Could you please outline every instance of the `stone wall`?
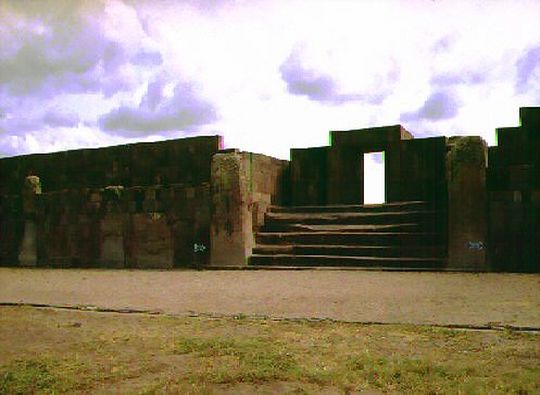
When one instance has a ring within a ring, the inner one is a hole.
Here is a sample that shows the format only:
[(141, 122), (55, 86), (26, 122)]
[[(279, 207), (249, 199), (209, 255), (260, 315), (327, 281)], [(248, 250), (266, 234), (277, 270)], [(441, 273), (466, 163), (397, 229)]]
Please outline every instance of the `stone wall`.
[(482, 138), (473, 136), (465, 137), (450, 137), (448, 144), (447, 166), (448, 198), (448, 256), (449, 266), (454, 269), (489, 270), (486, 253), (487, 249), (487, 204), (486, 181), (486, 167), (487, 145)]
[[(120, 186), (113, 186), (97, 189), (74, 189), (44, 193), (38, 196), (35, 222), (37, 229), (37, 265), (61, 267), (167, 268), (192, 266), (196, 264), (203, 266), (207, 264), (209, 259), (210, 233), (210, 183), (203, 183), (196, 186), (181, 184), (162, 186), (124, 188)], [(2, 263), (7, 265), (16, 263), (20, 252), (24, 227), (20, 197), (8, 197), (3, 202), (2, 207), (0, 247)], [(194, 244), (204, 247), (205, 251), (194, 252)]]
[(254, 233), (263, 223), (265, 213), (269, 205), (276, 205), (283, 204), (283, 200), (287, 193), (285, 174), (287, 174), (288, 162), (259, 154), (230, 150), (216, 154), (212, 162), (212, 202), (211, 237), (211, 264), (215, 266), (245, 266), (254, 246)]
[(348, 131), (332, 131), (330, 146), (291, 150), (291, 162), (236, 150), (220, 150), (221, 138), (216, 136), (24, 156), (0, 159), (0, 265), (75, 267), (164, 268), (213, 265), (218, 266), (245, 266), (254, 246), (254, 233), (262, 226), (269, 205), (363, 204), (363, 153), (385, 150), (386, 202), (418, 200), (431, 202), (437, 213), (435, 228), (447, 239), (449, 268), (478, 270), (540, 271), (540, 114), (540, 108), (520, 108), (521, 126), (497, 129), (499, 146), (489, 148), (486, 172), (486, 144), (478, 137), (442, 137), (415, 139), (400, 125)]
[[(289, 195), (284, 177), (288, 162), (257, 154), (233, 152), (233, 158), (237, 155), (239, 168), (225, 166), (211, 189), (210, 171), (213, 158), (220, 145), (220, 138), (216, 136), (114, 147), (18, 157), (0, 160), (0, 169), (7, 177), (2, 177), (0, 199), (0, 264), (5, 265), (21, 265), (24, 261), (33, 266), (76, 267), (159, 268), (204, 266), (210, 263), (210, 232), (212, 217), (217, 221), (214, 230), (224, 225), (227, 244), (232, 226), (239, 221), (245, 225), (243, 235), (239, 242), (242, 246), (242, 263), (251, 252), (254, 231), (263, 224), (265, 212), (270, 204), (285, 204), (284, 197)], [(32, 178), (40, 179), (44, 191), (36, 199), (30, 215), (22, 192), (25, 181)], [(220, 252), (219, 256), (227, 258), (222, 264), (236, 264), (241, 261)], [(241, 193), (235, 189), (226, 200), (220, 201), (235, 185), (241, 185)], [(223, 153), (215, 156), (216, 160), (229, 154)], [(41, 177), (27, 176), (34, 173)]]
[(85, 149), (43, 154), (36, 154), (0, 159), (0, 195), (19, 194), (26, 176), (32, 174), (39, 175), (44, 192), (68, 189), (87, 188), (100, 188), (108, 185), (139, 186), (178, 184), (187, 184), (196, 185), (210, 180), (210, 165), (212, 156), (221, 148), (221, 136), (204, 136), (150, 143), (141, 143), (93, 149)]
[(25, 221), (24, 219), (22, 199), (21, 195), (0, 195), (0, 264), (5, 265), (17, 265), (23, 238)]
[(291, 193), (290, 199), (292, 205), (322, 205), (326, 204), (327, 198), (327, 162), (329, 147), (313, 147), (315, 148), (297, 149), (291, 149), (290, 177)]
[(446, 158), (446, 137), (439, 137), (416, 139), (400, 125), (364, 129), (331, 132), (331, 146), (300, 149), (291, 149), (290, 179), (291, 201), (292, 205), (359, 204), (364, 204), (364, 176), (363, 157), (364, 153), (385, 151), (385, 186), (387, 202), (421, 200), (433, 202), (441, 209), (446, 210), (447, 199)]
[[(207, 264), (209, 260), (210, 233), (210, 166), (213, 155), (220, 149), (221, 136), (209, 136), (150, 143), (143, 143), (95, 149), (87, 149), (0, 159), (0, 263), (4, 265), (42, 265), (62, 267), (117, 267), (140, 268), (155, 267), (164, 268)], [(29, 174), (36, 175), (44, 192), (31, 201), (27, 199), (22, 193)], [(36, 207), (27, 208), (29, 201)]]
[(540, 272), (540, 120), (540, 108), (520, 108), (521, 127), (497, 128), (498, 146), (489, 147), (487, 186), (489, 197), (489, 261), (494, 270), (525, 271)]
[(399, 200), (404, 201), (409, 201), (420, 200), (433, 202), (436, 207), (445, 211), (447, 204), (447, 182), (446, 165), (447, 143), (446, 137), (433, 137), (429, 138), (413, 139), (402, 140), (400, 147), (400, 179), (395, 183), (399, 183), (399, 188), (394, 188), (399, 194)]

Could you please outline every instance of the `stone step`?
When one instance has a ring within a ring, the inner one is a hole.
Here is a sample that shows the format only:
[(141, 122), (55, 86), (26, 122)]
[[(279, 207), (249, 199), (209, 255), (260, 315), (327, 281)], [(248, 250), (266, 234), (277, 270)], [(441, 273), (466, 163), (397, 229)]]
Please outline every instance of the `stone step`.
[(393, 245), (397, 246), (410, 245), (439, 245), (442, 238), (441, 234), (430, 232), (260, 232), (256, 234), (256, 244), (292, 244), (301, 245), (308, 244), (345, 245)]
[(370, 224), (357, 225), (329, 224), (314, 224), (282, 223), (269, 223), (264, 226), (262, 230), (264, 232), (279, 232), (283, 233), (288, 232), (319, 232), (323, 231), (328, 232), (416, 232), (424, 230), (429, 225), (417, 224), (419, 223), (397, 224), (378, 225)]
[(358, 205), (334, 205), (312, 206), (269, 206), (269, 212), (274, 213), (319, 213), (346, 212), (375, 212), (396, 211), (419, 210), (427, 210), (431, 209), (432, 204), (424, 201), (411, 201), (407, 202), (396, 202), (380, 204)]
[(334, 245), (257, 245), (253, 250), (253, 254), (258, 255), (292, 255), (351, 256), (382, 257), (420, 257), (424, 258), (431, 257), (442, 257), (446, 256), (446, 250), (444, 245), (414, 246), (368, 246)]
[(425, 223), (435, 222), (438, 213), (434, 211), (428, 210), (416, 211), (367, 212), (336, 212), (290, 213), (266, 213), (265, 220), (265, 225), (281, 224), (285, 223), (306, 224), (391, 224), (412, 223), (416, 222)]
[(349, 256), (317, 255), (298, 255), (281, 254), (277, 255), (252, 255), (249, 259), (249, 265), (264, 266), (329, 266), (372, 267), (414, 268), (440, 268), (444, 267), (446, 263), (446, 259), (442, 258), (400, 257), (383, 257)]

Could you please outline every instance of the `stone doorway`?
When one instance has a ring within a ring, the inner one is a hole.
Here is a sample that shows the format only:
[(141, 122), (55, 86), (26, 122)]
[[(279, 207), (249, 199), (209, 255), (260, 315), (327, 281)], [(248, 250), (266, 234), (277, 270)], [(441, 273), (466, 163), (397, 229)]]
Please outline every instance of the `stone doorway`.
[(385, 151), (381, 151), (377, 152), (363, 153), (363, 185), (364, 195), (363, 204), (381, 204), (386, 203), (385, 172)]

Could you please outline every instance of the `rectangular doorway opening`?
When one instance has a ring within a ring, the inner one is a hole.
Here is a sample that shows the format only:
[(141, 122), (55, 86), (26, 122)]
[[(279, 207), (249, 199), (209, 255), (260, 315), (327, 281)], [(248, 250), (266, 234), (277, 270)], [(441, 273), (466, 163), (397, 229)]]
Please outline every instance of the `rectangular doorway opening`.
[(381, 204), (386, 202), (385, 191), (385, 151), (365, 153), (363, 158), (364, 168), (363, 180), (364, 184), (364, 204)]

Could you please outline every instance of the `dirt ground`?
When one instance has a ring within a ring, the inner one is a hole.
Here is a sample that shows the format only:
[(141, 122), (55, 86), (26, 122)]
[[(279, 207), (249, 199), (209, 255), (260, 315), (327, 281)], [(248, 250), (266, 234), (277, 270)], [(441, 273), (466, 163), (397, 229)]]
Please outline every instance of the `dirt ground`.
[(339, 270), (267, 271), (154, 271), (27, 269), (0, 268), (0, 303), (31, 303), (69, 306), (82, 305), (119, 309), (155, 310), (171, 314), (250, 315), (290, 318), (328, 318), (342, 321), (421, 324), (493, 325), (494, 324), (540, 328), (540, 275), (481, 273), (388, 272)]
[(242, 317), (228, 318), (187, 317), (141, 314), (124, 314), (44, 308), (0, 306), (0, 394), (256, 394), (381, 394), (385, 393), (428, 394), (540, 394), (540, 333), (508, 330), (466, 330), (410, 325), (371, 325), (338, 322), (297, 320), (291, 321)]

